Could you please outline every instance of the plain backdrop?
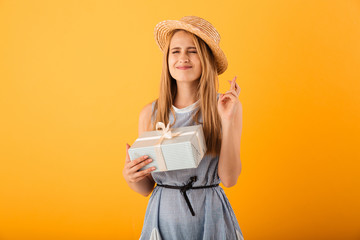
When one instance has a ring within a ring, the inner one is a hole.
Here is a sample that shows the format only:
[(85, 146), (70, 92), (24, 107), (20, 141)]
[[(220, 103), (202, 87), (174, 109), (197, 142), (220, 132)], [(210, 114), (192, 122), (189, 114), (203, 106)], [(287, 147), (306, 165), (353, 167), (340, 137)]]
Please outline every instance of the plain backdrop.
[(241, 90), (239, 98), (243, 105), (243, 128), (241, 146), (242, 171), (236, 186), (225, 190), (246, 240), (325, 239), (360, 240), (360, 125), (360, 1), (342, 0), (300, 0), (164, 1), (56, 0), (52, 1), (28, 0), (20, 1), (0, 0), (0, 240), (32, 239), (41, 240), (92, 240), (139, 239), (148, 199), (130, 190), (122, 176), (125, 157), (125, 143), (132, 144), (136, 138), (139, 113), (144, 106), (157, 98), (163, 56), (154, 40), (153, 29), (158, 22), (188, 15), (200, 16), (213, 24), (222, 36), (220, 44), (228, 59), (229, 66), (226, 72), (219, 76), (219, 92), (228, 91), (230, 81), (236, 74)]

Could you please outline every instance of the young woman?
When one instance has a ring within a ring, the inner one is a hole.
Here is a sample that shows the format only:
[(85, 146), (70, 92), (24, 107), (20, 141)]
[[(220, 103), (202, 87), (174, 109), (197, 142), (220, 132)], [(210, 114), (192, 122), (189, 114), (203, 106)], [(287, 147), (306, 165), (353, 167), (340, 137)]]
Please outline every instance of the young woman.
[[(220, 181), (225, 187), (235, 186), (241, 171), (240, 150), (240, 143), (242, 124), (242, 106), (238, 98), (240, 90), (235, 78), (230, 83), (230, 90), (223, 94), (217, 94), (218, 82), (218, 75), (224, 72), (227, 67), (227, 60), (219, 46), (220, 36), (214, 27), (204, 19), (192, 15), (179, 20), (171, 20), (160, 22), (155, 28), (155, 38), (164, 55), (159, 98), (144, 107), (140, 114), (139, 121), (139, 136), (142, 132), (155, 130), (156, 122), (170, 123), (172, 128), (202, 124), (207, 148), (207, 152), (197, 168), (160, 172), (153, 172), (154, 168), (139, 170), (153, 160), (145, 156), (131, 161), (127, 152), (123, 174), (126, 181), (133, 190), (147, 197), (152, 192), (147, 209), (140, 239), (236, 239), (243, 239), (242, 233), (232, 208), (223, 190), (219, 185)], [(131, 147), (127, 144), (127, 150)]]

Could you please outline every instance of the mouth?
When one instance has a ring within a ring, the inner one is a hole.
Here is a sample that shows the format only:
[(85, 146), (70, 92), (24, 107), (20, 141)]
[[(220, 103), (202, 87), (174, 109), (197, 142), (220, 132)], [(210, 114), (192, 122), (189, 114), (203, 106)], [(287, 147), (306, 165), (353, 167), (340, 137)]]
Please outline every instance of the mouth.
[(182, 67), (175, 67), (178, 69), (182, 70), (186, 70), (192, 68), (191, 66), (184, 66)]

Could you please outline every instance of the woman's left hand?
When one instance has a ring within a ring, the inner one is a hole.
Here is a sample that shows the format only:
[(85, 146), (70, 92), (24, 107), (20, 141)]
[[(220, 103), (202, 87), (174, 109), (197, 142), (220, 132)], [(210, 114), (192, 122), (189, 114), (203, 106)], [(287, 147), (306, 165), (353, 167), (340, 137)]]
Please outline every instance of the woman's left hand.
[(236, 82), (236, 77), (237, 79), (236, 75), (233, 80), (229, 82), (231, 86), (230, 85), (230, 90), (225, 93), (220, 95), (218, 101), (218, 111), (220, 116), (223, 123), (230, 123), (234, 121), (237, 115), (241, 117), (242, 115), (242, 107), (241, 103), (238, 98), (240, 92), (240, 88), (238, 84)]

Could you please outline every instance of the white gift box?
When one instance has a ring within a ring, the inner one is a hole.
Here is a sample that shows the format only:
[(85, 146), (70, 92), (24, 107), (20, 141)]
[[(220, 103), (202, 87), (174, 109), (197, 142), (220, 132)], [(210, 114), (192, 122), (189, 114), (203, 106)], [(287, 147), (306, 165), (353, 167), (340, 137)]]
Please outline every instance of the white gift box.
[(135, 142), (128, 150), (130, 160), (134, 160), (145, 155), (154, 160), (141, 169), (142, 170), (152, 167), (156, 168), (153, 172), (162, 171), (166, 171), (193, 168), (197, 167), (206, 152), (206, 145), (202, 125), (197, 125), (177, 128), (169, 129), (169, 123), (166, 129), (164, 123), (158, 122), (155, 129), (160, 129), (162, 130), (143, 132)]

